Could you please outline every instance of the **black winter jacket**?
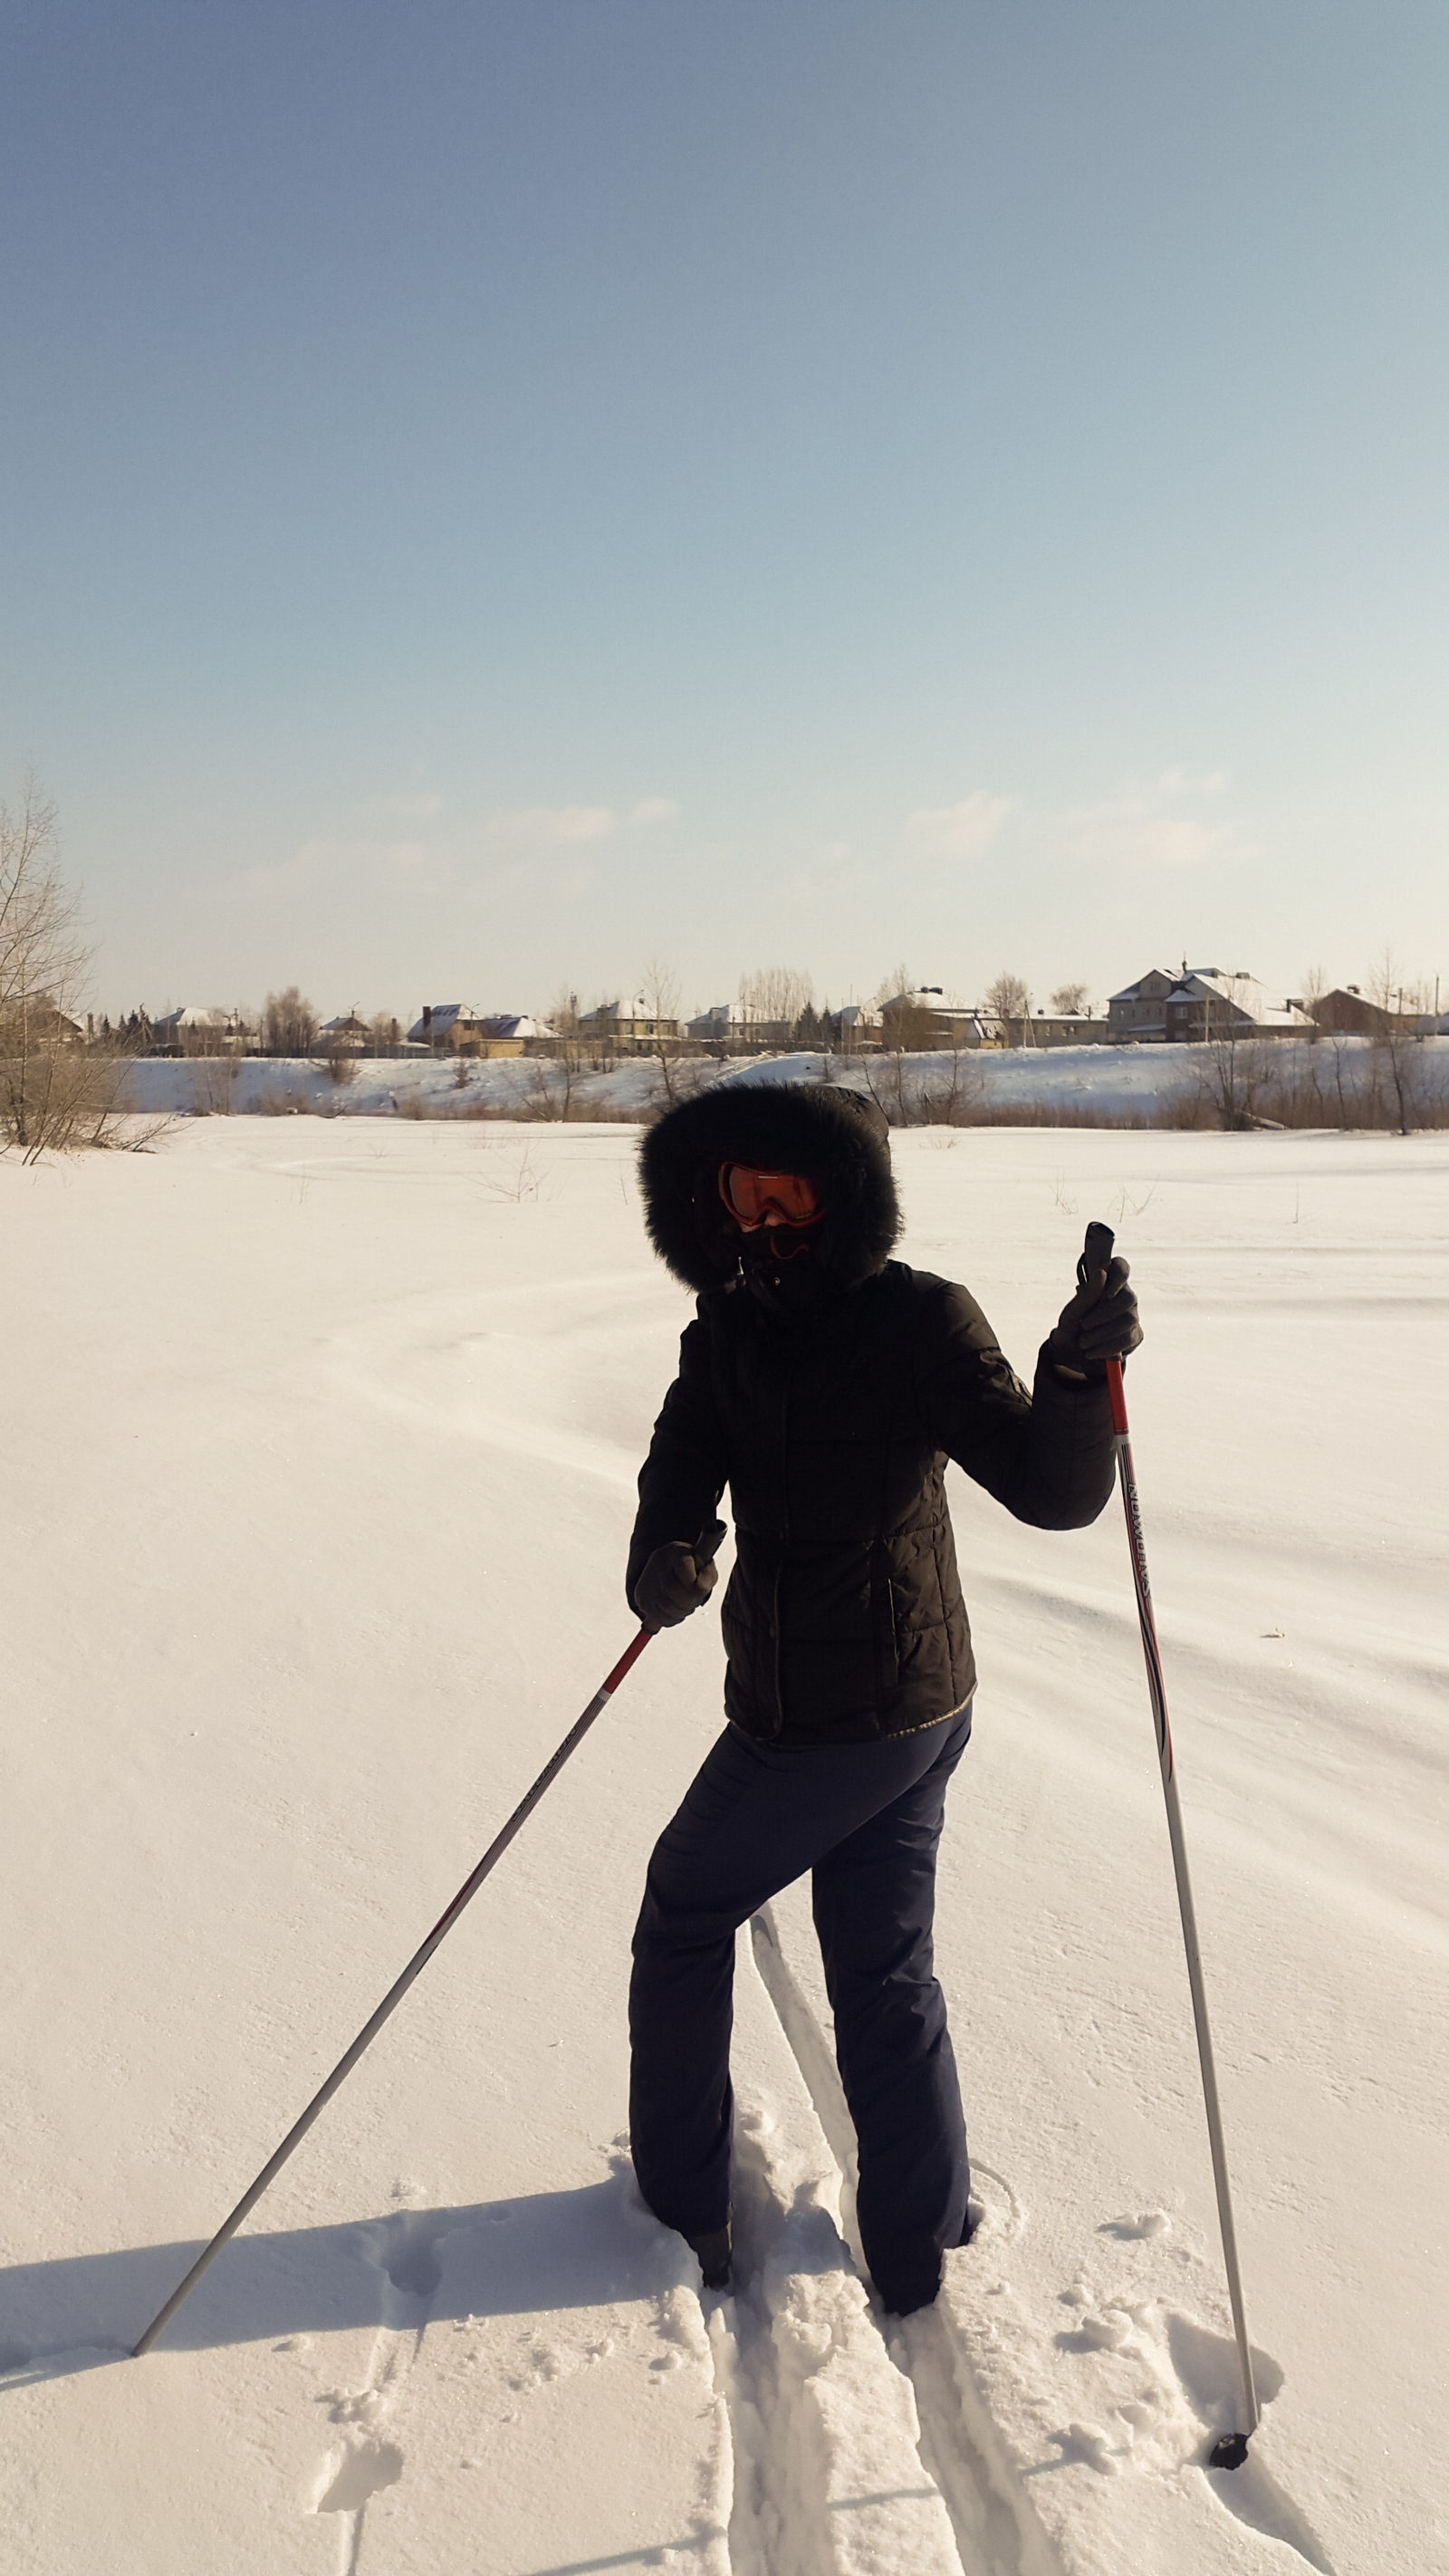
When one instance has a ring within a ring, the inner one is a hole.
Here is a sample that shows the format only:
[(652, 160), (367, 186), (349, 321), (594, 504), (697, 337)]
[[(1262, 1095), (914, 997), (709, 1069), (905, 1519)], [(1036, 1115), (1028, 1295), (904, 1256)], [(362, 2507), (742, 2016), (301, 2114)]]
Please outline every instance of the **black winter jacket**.
[[(790, 1745), (858, 1742), (926, 1727), (966, 1706), (976, 1676), (943, 1481), (949, 1457), (1024, 1522), (1061, 1529), (1091, 1523), (1111, 1492), (1114, 1458), (1106, 1389), (1066, 1387), (1043, 1360), (1032, 1396), (1008, 1366), (979, 1307), (963, 1288), (885, 1258), (899, 1222), (883, 1125), (870, 1105), (832, 1088), (726, 1085), (672, 1112), (647, 1136), (641, 1161), (650, 1232), (675, 1271), (703, 1290), (639, 1480), (640, 1506), (629, 1554), (627, 1592), (656, 1546), (696, 1536), (729, 1486), (738, 1554), (723, 1605), (727, 1716), (751, 1736)], [(738, 1273), (704, 1288), (738, 1253), (719, 1228), (716, 1174), (728, 1157), (806, 1171), (822, 1183), (831, 1213), (817, 1254), (831, 1267), (833, 1299), (804, 1324), (768, 1311)]]

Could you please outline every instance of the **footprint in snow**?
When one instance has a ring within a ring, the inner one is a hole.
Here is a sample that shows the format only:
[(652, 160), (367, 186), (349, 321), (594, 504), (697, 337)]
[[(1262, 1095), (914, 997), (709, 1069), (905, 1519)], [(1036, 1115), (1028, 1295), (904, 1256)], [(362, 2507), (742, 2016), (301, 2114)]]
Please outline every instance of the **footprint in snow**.
[(360, 2513), (372, 2496), (401, 2479), (405, 2458), (397, 2445), (389, 2442), (365, 2442), (347, 2450), (339, 2463), (330, 2461), (325, 2472), (329, 2483), (312, 2508), (315, 2513)]

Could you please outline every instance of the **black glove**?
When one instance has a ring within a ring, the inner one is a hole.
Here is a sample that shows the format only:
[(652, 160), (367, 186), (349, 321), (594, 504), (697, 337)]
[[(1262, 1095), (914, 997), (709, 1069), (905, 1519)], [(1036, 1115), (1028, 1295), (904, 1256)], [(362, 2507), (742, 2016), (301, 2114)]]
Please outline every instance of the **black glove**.
[(634, 1587), (635, 1605), (642, 1624), (652, 1632), (678, 1624), (707, 1601), (719, 1578), (712, 1558), (699, 1558), (693, 1545), (674, 1541), (655, 1550), (646, 1561)]
[(1112, 1254), (1113, 1235), (1103, 1226), (1088, 1228), (1087, 1248), (1078, 1267), (1078, 1291), (1064, 1309), (1045, 1347), (1046, 1355), (1062, 1374), (1075, 1381), (1102, 1381), (1108, 1360), (1125, 1360), (1143, 1341), (1136, 1297), (1129, 1284), (1129, 1264)]

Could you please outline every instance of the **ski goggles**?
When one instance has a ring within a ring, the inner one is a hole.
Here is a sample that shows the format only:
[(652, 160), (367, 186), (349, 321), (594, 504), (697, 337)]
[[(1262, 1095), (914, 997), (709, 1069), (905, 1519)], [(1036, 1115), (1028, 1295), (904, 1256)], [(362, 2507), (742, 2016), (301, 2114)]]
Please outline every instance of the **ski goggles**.
[(719, 1176), (720, 1196), (742, 1231), (751, 1232), (763, 1226), (807, 1227), (819, 1222), (825, 1211), (818, 1185), (803, 1175), (760, 1168), (742, 1163), (722, 1164)]

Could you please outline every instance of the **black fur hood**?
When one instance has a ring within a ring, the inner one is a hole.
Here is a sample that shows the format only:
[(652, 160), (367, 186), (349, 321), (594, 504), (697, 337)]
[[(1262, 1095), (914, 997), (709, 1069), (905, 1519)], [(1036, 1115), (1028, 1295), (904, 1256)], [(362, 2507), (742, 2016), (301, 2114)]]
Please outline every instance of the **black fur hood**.
[(670, 1110), (644, 1135), (639, 1161), (647, 1227), (653, 1246), (682, 1284), (700, 1293), (735, 1275), (739, 1243), (718, 1201), (718, 1166), (730, 1160), (804, 1174), (820, 1186), (826, 1209), (815, 1257), (838, 1288), (852, 1287), (884, 1267), (901, 1230), (885, 1116), (864, 1094), (843, 1087), (727, 1080)]

